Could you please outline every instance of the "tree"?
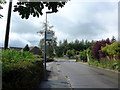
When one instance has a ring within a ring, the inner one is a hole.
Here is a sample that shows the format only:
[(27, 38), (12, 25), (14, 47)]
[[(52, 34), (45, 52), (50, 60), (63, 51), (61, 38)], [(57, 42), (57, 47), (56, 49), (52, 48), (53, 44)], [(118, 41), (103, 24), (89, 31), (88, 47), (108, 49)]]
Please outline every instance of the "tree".
[(28, 44), (23, 48), (23, 51), (29, 51), (30, 50)]
[(114, 36), (113, 36), (111, 40), (111, 44), (112, 43), (116, 42), (116, 40)]
[[(105, 53), (106, 56), (113, 57), (111, 59), (114, 59), (115, 60), (115, 59), (119, 59), (120, 58), (120, 42), (114, 42), (113, 44), (110, 45), (106, 45), (106, 47), (102, 47), (102, 51)], [(117, 56), (118, 58), (116, 58)], [(109, 58), (110, 59), (110, 58)]]
[(74, 49), (72, 50), (67, 50), (67, 53), (66, 53), (69, 58), (76, 56), (75, 55), (75, 50)]
[[(17, 12), (19, 12), (19, 15), (21, 15), (21, 18), (25, 18), (28, 19), (31, 14), (33, 17), (37, 17), (35, 16), (40, 17), (38, 16), (43, 14), (42, 11), (44, 8), (44, 7), (48, 7), (49, 10), (52, 9), (52, 12), (56, 12), (59, 10), (57, 10), (60, 6), (62, 8), (65, 4), (67, 2), (60, 2), (62, 1), (54, 2), (50, 2), (50, 0), (49, 0), (46, 2), (41, 2), (43, 1), (37, 2), (31, 2), (28, 0), (24, 0), (27, 2), (23, 2), (20, 0), (20, 1), (16, 3), (18, 4), (14, 6), (14, 10), (12, 11)], [(5, 45), (4, 48), (7, 49), (8, 48), (9, 34), (10, 22), (11, 14), (12, 4), (12, 0), (10, 0), (9, 6), (8, 17), (6, 31), (5, 41)]]
[(82, 60), (86, 62), (87, 60), (87, 50), (83, 50), (85, 51), (81, 51), (79, 54), (80, 58), (80, 60)]
[(56, 56), (59, 57), (63, 57), (63, 48), (64, 47), (60, 46), (56, 48)]
[(60, 39), (59, 44), (60, 47), (62, 45), (62, 41)]
[[(4, 0), (0, 0), (0, 4), (4, 4), (7, 2)], [(4, 8), (0, 5), (0, 10)], [(4, 15), (0, 14), (0, 18), (4, 17), (2, 16)]]
[(75, 43), (79, 43), (79, 40), (77, 39), (76, 38)]
[(63, 54), (66, 55), (68, 42), (67, 43), (67, 39), (63, 40), (63, 45), (62, 43), (63, 47)]
[(42, 11), (44, 8), (45, 7), (49, 8), (48, 9), (48, 10), (52, 9), (53, 10), (51, 11), (56, 13), (57, 12), (59, 7), (61, 7), (62, 8), (65, 4), (67, 2), (61, 2), (61, 0), (60, 0), (56, 2), (49, 2), (52, 0), (48, 0), (48, 2), (43, 2), (45, 1), (41, 2), (43, 1), (37, 2), (30, 2), (27, 0), (29, 2), (18, 2), (17, 5), (14, 6), (14, 12), (18, 12), (19, 14), (20, 16), (21, 14), (21, 18), (25, 18), (28, 19), (31, 14), (33, 17), (37, 17), (35, 16), (40, 17), (38, 16), (43, 15)]
[(6, 0), (0, 0), (0, 4), (5, 4), (6, 2)]
[[(46, 50), (47, 56), (50, 58), (52, 58), (56, 52), (57, 41), (56, 43), (57, 38), (55, 36), (55, 32), (52, 30), (53, 26), (51, 27), (50, 25), (46, 25), (48, 26), (48, 30), (46, 31), (49, 31), (53, 33), (53, 37), (52, 40), (48, 41), (46, 41), (46, 48), (47, 46)], [(42, 51), (43, 53), (44, 51), (44, 41), (45, 41), (43, 37), (40, 41), (40, 47)], [(40, 35), (44, 35), (45, 33), (45, 28), (46, 26), (44, 22), (43, 25), (43, 30), (42, 30), (37, 33), (40, 33)]]
[(102, 57), (105, 57), (104, 53), (101, 51), (101, 47), (105, 47), (108, 43), (109, 46), (111, 43), (108, 37), (106, 40), (96, 41), (91, 48), (93, 57), (98, 60)]
[[(4, 15), (0, 14), (0, 18), (4, 17), (2, 16)], [(3, 8), (0, 4), (0, 9), (4, 9)]]

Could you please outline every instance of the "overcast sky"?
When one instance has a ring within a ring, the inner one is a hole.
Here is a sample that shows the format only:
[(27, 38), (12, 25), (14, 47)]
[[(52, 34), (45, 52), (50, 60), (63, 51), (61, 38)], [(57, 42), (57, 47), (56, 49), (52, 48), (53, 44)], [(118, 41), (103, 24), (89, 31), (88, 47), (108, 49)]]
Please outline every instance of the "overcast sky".
[[(82, 39), (87, 40), (99, 40), (108, 38), (112, 38), (112, 36), (115, 36), (118, 40), (118, 0), (84, 0), (84, 2), (81, 0), (71, 0), (62, 8), (59, 9), (59, 12), (50, 14), (49, 13), (48, 18), (49, 24), (54, 26), (53, 30), (54, 30), (58, 41), (65, 39), (66, 39), (70, 42), (74, 41), (75, 39), (82, 40)], [(10, 33), (9, 47), (23, 47), (27, 44), (29, 44), (29, 46), (34, 46), (38, 45), (39, 42), (41, 37), (36, 33), (41, 30), (42, 30), (42, 24), (45, 20), (45, 12), (44, 15), (38, 18), (36, 17), (32, 17), (32, 16), (28, 19), (21, 19), (21, 18), (17, 12), (12, 12), (11, 24)], [(5, 16), (1, 19), (0, 20), (0, 36), (3, 38), (0, 38), (0, 47), (3, 46), (4, 46), (4, 41), (7, 18), (8, 4), (8, 3), (5, 5), (3, 5), (4, 10), (0, 10), (0, 14), (1, 13)]]

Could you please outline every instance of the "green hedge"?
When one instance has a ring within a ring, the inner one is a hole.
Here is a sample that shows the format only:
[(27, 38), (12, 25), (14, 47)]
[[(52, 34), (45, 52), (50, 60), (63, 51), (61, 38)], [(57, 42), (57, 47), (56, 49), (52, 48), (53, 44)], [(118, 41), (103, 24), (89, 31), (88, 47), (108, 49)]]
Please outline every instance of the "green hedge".
[(3, 90), (7, 90), (12, 88), (12, 90), (14, 90), (16, 88), (20, 89), (21, 87), (21, 90), (24, 88), (24, 89), (28, 89), (30, 90), (37, 88), (38, 83), (40, 83), (40, 82), (43, 77), (43, 61), (39, 59), (31, 53), (29, 52), (24, 52), (12, 50), (6, 50), (2, 52), (2, 84)]

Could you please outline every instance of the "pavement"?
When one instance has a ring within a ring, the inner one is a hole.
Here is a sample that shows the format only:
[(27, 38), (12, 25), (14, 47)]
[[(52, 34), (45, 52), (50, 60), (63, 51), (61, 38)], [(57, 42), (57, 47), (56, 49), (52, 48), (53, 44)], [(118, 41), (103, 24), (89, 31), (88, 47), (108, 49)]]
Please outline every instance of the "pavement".
[(54, 62), (55, 63), (51, 62), (49, 63), (47, 63), (47, 74), (48, 76), (47, 81), (40, 82), (42, 83), (39, 85), (39, 89), (37, 90), (42, 90), (46, 89), (49, 90), (47, 89), (52, 90), (60, 89), (64, 90), (68, 89), (71, 90), (70, 84), (68, 83), (66, 75), (65, 77), (58, 68), (57, 66), (60, 64), (58, 64)]

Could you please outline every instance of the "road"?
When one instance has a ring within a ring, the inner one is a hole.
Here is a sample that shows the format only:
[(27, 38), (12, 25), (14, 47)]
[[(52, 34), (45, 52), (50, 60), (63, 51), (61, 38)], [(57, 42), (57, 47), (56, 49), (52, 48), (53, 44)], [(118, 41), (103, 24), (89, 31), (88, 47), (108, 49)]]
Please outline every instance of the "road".
[(60, 59), (56, 59), (55, 62), (57, 65), (57, 69), (65, 75), (72, 89), (73, 88), (118, 88), (118, 73), (113, 72), (104, 70), (102, 69), (95, 68), (90, 66), (89, 65), (78, 62), (68, 60)]

